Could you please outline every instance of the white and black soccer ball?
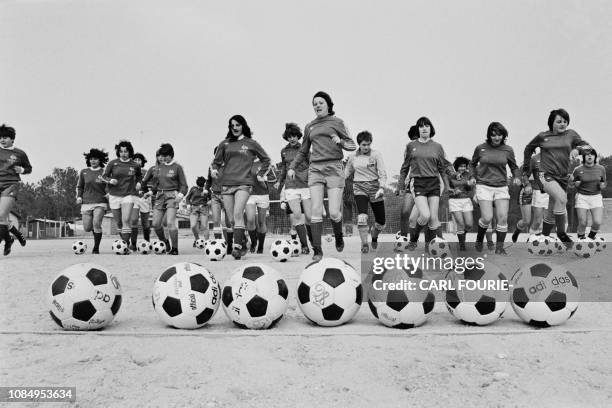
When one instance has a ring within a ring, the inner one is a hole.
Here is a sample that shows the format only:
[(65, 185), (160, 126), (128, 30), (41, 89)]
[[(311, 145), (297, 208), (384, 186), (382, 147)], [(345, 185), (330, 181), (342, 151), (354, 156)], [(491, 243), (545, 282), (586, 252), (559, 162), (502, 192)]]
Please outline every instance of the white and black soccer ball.
[(541, 235), (532, 234), (528, 239), (527, 248), (529, 253), (534, 255), (543, 256), (549, 256), (553, 254), (556, 250), (552, 238)]
[(326, 242), (328, 242), (328, 243), (333, 241), (334, 238), (333, 237), (331, 234), (327, 234), (325, 238)]
[(292, 246), (290, 242), (286, 240), (278, 239), (271, 244), (270, 253), (274, 259), (280, 262), (286, 262), (292, 255)]
[(600, 252), (606, 249), (607, 247), (607, 242), (605, 238), (601, 236), (595, 238), (595, 242), (597, 246), (597, 252)]
[(597, 245), (595, 241), (589, 238), (585, 238), (580, 240), (573, 243), (572, 249), (575, 255), (581, 258), (592, 258), (596, 254), (597, 250)]
[(182, 262), (173, 265), (166, 269), (155, 282), (153, 290), (152, 301), (154, 309), (163, 322), (173, 327), (183, 329), (195, 329), (204, 326), (215, 314), (219, 307), (221, 296), (221, 287), (214, 275), (206, 268), (196, 263)]
[(488, 263), (482, 268), (467, 269), (461, 276), (452, 271), (448, 272), (445, 279), (452, 284), (453, 289), (447, 290), (445, 296), (446, 308), (454, 317), (467, 324), (480, 326), (491, 324), (501, 318), (506, 309), (509, 298), (508, 281), (506, 277), (498, 267)]
[(66, 330), (94, 330), (102, 328), (111, 323), (118, 312), (122, 302), (122, 291), (117, 277), (108, 272), (101, 266), (90, 263), (83, 263), (70, 266), (59, 273), (52, 282), (48, 290), (48, 302), (50, 315), (54, 322)]
[(248, 264), (235, 270), (229, 281), (224, 285), (222, 295), (223, 309), (230, 320), (237, 326), (244, 329), (267, 329), (276, 325), (282, 318), (287, 310), (288, 302), (288, 287), (278, 271), (269, 266), (261, 264)]
[(541, 262), (539, 263), (531, 263), (523, 266), (511, 277), (511, 302), (513, 310), (524, 322), (537, 327), (545, 327), (563, 324), (575, 313), (578, 307), (580, 296), (578, 282), (570, 271), (563, 265), (551, 265)]
[(213, 240), (209, 240), (204, 250), (205, 254), (210, 261), (219, 261), (223, 259), (227, 253), (227, 244), (224, 240), (217, 239)]
[(430, 242), (428, 248), (428, 252), (432, 257), (441, 258), (445, 258), (451, 255), (449, 242), (439, 237), (434, 237)]
[(87, 249), (87, 245), (84, 241), (78, 240), (79, 241), (74, 241), (72, 245), (72, 249), (75, 254), (80, 255), (85, 253)]
[[(386, 269), (380, 273), (370, 273), (365, 285), (367, 291), (368, 305), (373, 315), (385, 326), (401, 329), (409, 329), (422, 325), (432, 313), (435, 305), (435, 294), (430, 290), (421, 288), (420, 284), (423, 278), (423, 271), (409, 263), (409, 268), (401, 269)], [(412, 289), (409, 285), (415, 285)]]
[(324, 258), (320, 261), (311, 263), (303, 271), (298, 282), (297, 292), (298, 298), (298, 306), (307, 319), (316, 324), (323, 326), (337, 326), (345, 323), (353, 318), (361, 306), (363, 295), (363, 290), (359, 273), (347, 262), (333, 258)]
[(157, 240), (155, 241), (154, 241), (152, 246), (153, 250), (153, 252), (157, 255), (161, 255), (166, 253), (167, 249), (165, 243), (162, 241)]
[(297, 257), (300, 255), (301, 251), (301, 244), (299, 240), (295, 239), (288, 240), (288, 241), (291, 247), (291, 256), (293, 257)]
[(125, 241), (121, 240), (115, 240), (112, 244), (111, 249), (115, 254), (120, 255), (125, 255), (129, 253), (129, 249), (128, 245)]
[(153, 246), (149, 241), (143, 240), (139, 240), (136, 246), (139, 253), (145, 255), (151, 253), (153, 250)]
[(397, 241), (399, 238), (400, 237), (402, 236), (401, 231), (397, 231), (394, 237), (394, 241)]
[(410, 238), (405, 236), (400, 235), (396, 235), (395, 242), (395, 250), (403, 252), (410, 249)]
[(206, 246), (208, 241), (202, 238), (200, 238), (195, 241), (195, 247), (199, 249), (205, 249)]
[(552, 238), (553, 246), (554, 250), (558, 253), (562, 253), (566, 252), (567, 249), (564, 243), (557, 237), (550, 237), (551, 240)]

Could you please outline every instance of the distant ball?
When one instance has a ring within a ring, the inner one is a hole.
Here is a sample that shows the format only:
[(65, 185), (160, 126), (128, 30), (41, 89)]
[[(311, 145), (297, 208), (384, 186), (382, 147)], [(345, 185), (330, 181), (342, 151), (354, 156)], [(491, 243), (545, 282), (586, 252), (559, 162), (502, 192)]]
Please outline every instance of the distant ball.
[(85, 253), (87, 249), (87, 244), (83, 241), (80, 240), (73, 242), (72, 247), (73, 252), (78, 255), (84, 254)]

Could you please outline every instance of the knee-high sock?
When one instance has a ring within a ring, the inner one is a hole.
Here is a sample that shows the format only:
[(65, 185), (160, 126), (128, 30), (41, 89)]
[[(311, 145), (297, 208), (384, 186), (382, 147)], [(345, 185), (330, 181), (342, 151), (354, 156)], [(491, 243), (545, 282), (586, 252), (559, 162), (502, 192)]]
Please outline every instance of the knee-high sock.
[(337, 221), (331, 220), (333, 231), (334, 235), (336, 238), (343, 237), (342, 224), (342, 219), (341, 219)]
[(172, 246), (173, 249), (177, 249), (178, 247), (178, 230), (176, 229), (172, 229), (174, 230), (169, 230), (169, 233)]
[(94, 240), (94, 249), (99, 250), (99, 246), (102, 238), (102, 233), (100, 232), (93, 232)]
[(258, 232), (257, 235), (257, 244), (258, 242), (257, 250), (259, 251), (263, 251), (265, 241), (266, 233), (262, 233)]
[(130, 235), (131, 244), (134, 246), (136, 246), (138, 234), (138, 227), (132, 227), (131, 230), (131, 237)]
[(248, 230), (248, 232), (251, 242), (251, 247), (253, 248), (257, 247), (258, 239), (258, 233), (256, 229), (252, 230)]
[(556, 227), (556, 231), (558, 235), (561, 234), (565, 234), (566, 230), (566, 214), (565, 212), (563, 213), (555, 213), (554, 215)]
[(10, 235), (8, 225), (4, 224), (0, 224), (0, 243), (3, 239), (7, 244), (10, 240)]
[(234, 240), (233, 247), (235, 248), (242, 249), (244, 244), (245, 239), (244, 228), (236, 227), (235, 226), (233, 230), (234, 232)]
[(303, 247), (308, 246), (307, 235), (307, 230), (304, 224), (299, 224), (295, 226), (302, 248)]
[(485, 225), (480, 219), (478, 222), (478, 230), (476, 240), (476, 242), (483, 242), (484, 240), (485, 235), (488, 228), (488, 225)]
[(423, 228), (426, 227), (426, 224), (421, 225), (418, 221), (415, 227), (411, 232), (410, 235), (411, 233), (410, 241), (413, 242), (417, 242), (419, 238), (420, 233)]
[(318, 221), (316, 222), (312, 222), (311, 224), (312, 236), (312, 245), (316, 247), (321, 247), (321, 239), (323, 228), (323, 223), (322, 221)]
[(308, 237), (311, 244), (312, 245), (314, 245), (313, 240), (313, 236), (311, 224), (306, 224), (306, 228)]

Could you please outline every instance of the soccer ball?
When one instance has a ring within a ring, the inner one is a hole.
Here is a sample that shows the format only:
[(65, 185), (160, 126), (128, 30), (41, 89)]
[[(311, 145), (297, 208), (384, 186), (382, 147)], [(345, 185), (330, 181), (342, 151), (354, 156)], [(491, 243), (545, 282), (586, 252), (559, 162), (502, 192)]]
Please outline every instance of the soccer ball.
[(597, 251), (597, 245), (595, 241), (589, 238), (586, 238), (573, 243), (573, 251), (576, 256), (583, 258), (590, 258), (594, 256)]
[(155, 254), (160, 255), (165, 254), (167, 249), (165, 243), (162, 241), (154, 241), (153, 246), (152, 244), (153, 251)]
[(201, 249), (205, 249), (206, 245), (207, 245), (208, 241), (201, 238), (195, 241), (195, 244), (196, 248)]
[(153, 249), (153, 247), (151, 243), (145, 240), (141, 240), (137, 242), (137, 248), (138, 252), (142, 254), (146, 254), (150, 253)]
[(361, 306), (363, 291), (359, 273), (349, 264), (344, 261), (333, 258), (324, 258), (320, 261), (311, 263), (305, 268), (300, 277), (297, 290), (298, 298), (298, 305), (305, 317), (314, 323), (323, 326), (337, 326), (345, 323), (353, 318)]
[(236, 269), (230, 279), (224, 286), (222, 296), (223, 308), (227, 316), (236, 326), (246, 329), (267, 329), (272, 327), (280, 321), (287, 309), (288, 288), (285, 282), (277, 271), (269, 266), (261, 264), (249, 264)]
[(176, 328), (185, 329), (195, 329), (204, 326), (214, 315), (217, 311), (220, 303), (221, 289), (219, 284), (212, 273), (204, 267), (196, 263), (182, 262), (173, 265), (166, 269), (155, 282), (153, 290), (152, 301), (154, 309), (163, 322)]
[(227, 253), (227, 243), (222, 240), (210, 240), (206, 246), (204, 250), (206, 255), (210, 261), (219, 261), (223, 259)]
[(448, 242), (442, 238), (436, 237), (430, 241), (429, 245), (428, 252), (432, 257), (443, 258), (447, 258), (450, 254), (450, 246)]
[(288, 241), (290, 243), (291, 247), (291, 256), (293, 257), (297, 257), (300, 255), (301, 251), (301, 246), (300, 242), (296, 239), (293, 239)]
[(396, 234), (395, 245), (395, 249), (399, 251), (403, 252), (409, 249), (410, 249), (410, 240), (408, 237), (404, 236), (397, 236)]
[(48, 290), (48, 302), (50, 309), (50, 316), (59, 326), (66, 330), (94, 330), (102, 328), (111, 323), (120, 308), (122, 300), (122, 292), (118, 279), (113, 275), (105, 271), (103, 267), (90, 263), (83, 263), (73, 265), (63, 270), (52, 282)]
[(401, 236), (401, 231), (397, 231), (394, 237), (394, 240), (397, 242), (402, 235)]
[(520, 268), (511, 279), (512, 288), (511, 293), (511, 300), (512, 308), (523, 321), (538, 327), (546, 327), (565, 323), (577, 310), (580, 295), (578, 284), (574, 276), (562, 265), (551, 266), (545, 263), (531, 263)]
[(280, 240), (280, 239), (273, 242), (270, 249), (270, 253), (274, 259), (280, 262), (286, 262), (292, 255), (292, 247), (291, 243), (285, 240)]
[(325, 238), (327, 243), (332, 242), (333, 238), (331, 234), (328, 234), (328, 236), (327, 234)]
[(605, 239), (606, 238), (599, 236), (601, 237), (596, 237), (595, 240), (597, 247), (596, 251), (599, 252), (600, 252), (607, 248), (607, 243)]
[(115, 240), (112, 245), (111, 249), (115, 254), (120, 255), (125, 255), (129, 253), (129, 248), (126, 242), (122, 240)]
[[(392, 328), (405, 329), (413, 328), (422, 325), (431, 314), (435, 305), (435, 294), (429, 290), (425, 290), (419, 287), (423, 277), (422, 270), (410, 264), (407, 269), (386, 269), (381, 273), (371, 272), (366, 282), (366, 286), (368, 294), (368, 305), (373, 315), (384, 325)], [(390, 284), (395, 284), (397, 288), (389, 289)], [(410, 284), (414, 285), (414, 289), (408, 289)]]
[(78, 255), (83, 254), (85, 253), (87, 249), (87, 245), (85, 242), (81, 241), (75, 241), (74, 243), (73, 241), (72, 248), (73, 252)]
[(455, 317), (464, 323), (474, 325), (488, 325), (498, 320), (503, 314), (507, 306), (509, 295), (507, 278), (498, 268), (491, 264), (487, 264), (482, 268), (467, 269), (462, 276), (450, 271), (445, 278), (454, 288), (446, 291), (445, 301), (448, 311)]
[(528, 240), (528, 244), (527, 248), (529, 253), (534, 255), (543, 256), (549, 256), (553, 254), (553, 250), (554, 246), (553, 240), (549, 237), (536, 235), (531, 235)]

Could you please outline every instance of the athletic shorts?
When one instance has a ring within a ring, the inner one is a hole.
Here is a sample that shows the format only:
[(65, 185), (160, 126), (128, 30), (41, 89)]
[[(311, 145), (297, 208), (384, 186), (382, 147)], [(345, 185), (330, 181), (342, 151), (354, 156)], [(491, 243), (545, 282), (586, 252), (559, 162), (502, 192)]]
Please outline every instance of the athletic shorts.
[(269, 195), (265, 194), (267, 195), (250, 195), (248, 200), (246, 204), (249, 205), (256, 205), (258, 209), (259, 208), (269, 208), (270, 204), (270, 202)]
[(561, 188), (565, 191), (567, 191), (568, 181), (568, 177), (563, 177), (551, 175), (548, 173), (539, 172), (539, 177), (540, 181), (544, 187), (545, 191), (546, 189), (546, 185), (549, 183), (553, 182), (553, 181), (558, 183)]
[(124, 197), (120, 196), (109, 195), (109, 205), (111, 210), (121, 209), (122, 204), (134, 204), (139, 197), (132, 195), (122, 196)]
[(219, 205), (222, 209), (223, 207), (223, 201), (220, 191), (219, 193), (215, 192), (211, 192), (211, 203), (210, 201), (211, 206)]
[(384, 194), (377, 198), (375, 197), (380, 187), (378, 180), (373, 182), (354, 182), (353, 185), (354, 196), (366, 196), (370, 202), (378, 202), (384, 200)]
[(449, 212), (469, 212), (473, 211), (473, 206), (471, 198), (449, 198)]
[(151, 210), (152, 205), (151, 202), (151, 197), (144, 198), (142, 197), (138, 197), (135, 202), (134, 204), (134, 208), (139, 210), (140, 213), (149, 213)]
[(302, 200), (306, 200), (311, 198), (309, 188), (305, 188), (285, 189), (285, 197), (286, 201), (297, 200), (295, 199)]
[(439, 197), (441, 193), (440, 184), (440, 177), (415, 177), (410, 179), (410, 191), (414, 197), (432, 197), (434, 196)]
[(541, 192), (540, 190), (534, 190), (533, 193), (532, 207), (538, 208), (542, 208), (547, 209), (549, 205), (549, 194)]
[(154, 208), (155, 210), (164, 211), (168, 209), (178, 209), (180, 201), (176, 199), (177, 191), (159, 191), (156, 196), (155, 201)]
[(476, 184), (476, 191), (475, 195), (478, 201), (492, 201), (504, 199), (510, 199), (509, 190), (508, 186), (494, 187), (484, 185), (480, 184)]
[(311, 162), (308, 171), (308, 183), (309, 187), (318, 184), (322, 184), (327, 186), (327, 188), (344, 188), (345, 182), (344, 170), (340, 160), (328, 160), (330, 161)]
[(533, 196), (533, 192), (536, 191), (532, 189), (532, 193), (529, 194), (525, 193), (525, 187), (521, 187), (518, 196), (518, 202), (519, 206), (527, 205), (531, 205), (532, 204)]
[(242, 185), (232, 186), (224, 185), (223, 187), (222, 185), (221, 195), (234, 195), (236, 192), (241, 191), (245, 191), (249, 193), (250, 194), (252, 190), (252, 186), (248, 185)]
[(81, 204), (81, 211), (80, 209), (81, 214), (87, 214), (91, 215), (96, 208), (102, 208), (105, 212), (108, 208), (108, 204), (106, 203), (92, 203), (90, 204)]
[(195, 215), (200, 216), (204, 215), (207, 216), (208, 214), (208, 205), (202, 204), (204, 205), (192, 205), (190, 211), (190, 215)]
[(580, 193), (576, 193), (575, 198), (575, 208), (585, 209), (590, 210), (590, 209), (603, 208), (603, 202), (601, 194), (589, 195), (585, 195)]
[(0, 197), (11, 197), (16, 199), (19, 191), (20, 187), (19, 183), (13, 183), (15, 184), (10, 184), (0, 185)]

